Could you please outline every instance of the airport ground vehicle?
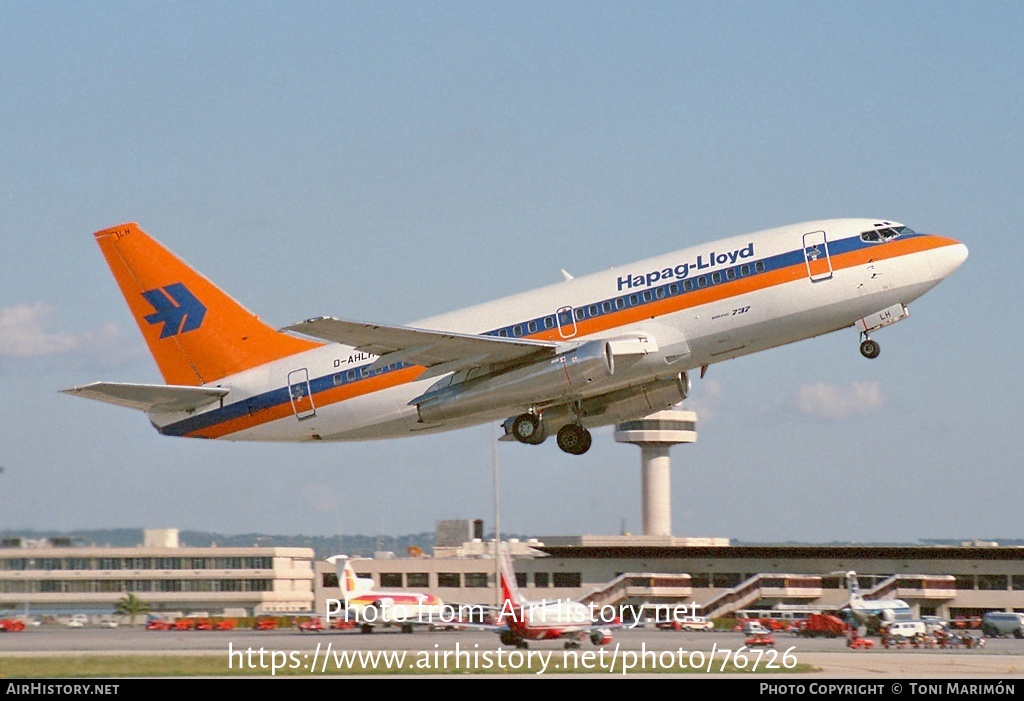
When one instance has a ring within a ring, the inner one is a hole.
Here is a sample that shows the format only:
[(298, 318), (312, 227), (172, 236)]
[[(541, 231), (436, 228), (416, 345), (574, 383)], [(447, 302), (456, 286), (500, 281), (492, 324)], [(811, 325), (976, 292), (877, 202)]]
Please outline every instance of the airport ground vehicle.
[(770, 647), (774, 647), (775, 643), (775, 637), (769, 632), (765, 632), (761, 633), (756, 633), (750, 636), (745, 639), (745, 645), (752, 647), (759, 646)]
[(322, 620), (318, 617), (313, 617), (311, 618), (302, 620), (297, 627), (300, 632), (322, 632), (325, 630), (325, 626)]
[(253, 630), (275, 630), (278, 626), (278, 622), (277, 618), (271, 617), (259, 617), (253, 625)]
[(894, 621), (886, 625), (883, 629), (885, 635), (894, 638), (913, 638), (919, 636), (923, 638), (927, 633), (926, 625), (921, 621)]
[(714, 623), (707, 618), (696, 616), (690, 616), (677, 619), (672, 619), (665, 621), (660, 621), (656, 623), (656, 627), (663, 630), (690, 631), (709, 631), (714, 629)]
[(816, 613), (818, 614), (812, 614), (806, 619), (798, 623), (797, 633), (803, 637), (817, 637), (819, 636), (833, 638), (846, 634), (849, 630), (849, 625), (841, 619), (830, 614)]
[(0, 619), (0, 632), (19, 632), (24, 631), (26, 627), (24, 622), (16, 619)]
[(987, 612), (982, 618), (981, 628), (985, 636), (993, 637), (1011, 635), (1019, 639), (1024, 637), (1024, 614), (1013, 612)]
[(819, 608), (792, 607), (785, 609), (744, 609), (736, 611), (733, 615), (741, 626), (749, 622), (758, 622), (763, 627), (769, 630), (776, 631), (790, 630), (794, 625), (798, 625), (813, 613), (822, 613)]
[(955, 617), (949, 621), (948, 627), (956, 629), (980, 629), (982, 624), (982, 617), (978, 616), (972, 616), (970, 617)]
[(850, 638), (847, 643), (847, 646), (853, 649), (873, 649), (873, 641), (868, 638), (859, 636), (854, 638)]
[(174, 627), (173, 623), (162, 619), (152, 619), (146, 623), (146, 630), (164, 631), (173, 629)]

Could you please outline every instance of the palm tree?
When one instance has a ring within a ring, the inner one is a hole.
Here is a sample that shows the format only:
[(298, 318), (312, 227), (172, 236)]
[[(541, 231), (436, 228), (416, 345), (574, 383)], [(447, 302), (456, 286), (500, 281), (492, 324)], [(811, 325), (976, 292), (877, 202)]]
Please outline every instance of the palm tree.
[(150, 608), (148, 604), (139, 598), (133, 593), (129, 593), (126, 597), (116, 602), (114, 609), (116, 614), (129, 616), (132, 626), (136, 626), (136, 617), (148, 613)]

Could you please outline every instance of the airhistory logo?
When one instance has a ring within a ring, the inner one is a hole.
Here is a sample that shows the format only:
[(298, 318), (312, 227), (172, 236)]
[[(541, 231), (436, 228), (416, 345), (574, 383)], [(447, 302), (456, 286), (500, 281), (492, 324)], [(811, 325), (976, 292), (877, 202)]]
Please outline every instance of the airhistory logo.
[(200, 328), (205, 316), (207, 309), (182, 283), (174, 283), (164, 287), (142, 292), (143, 297), (153, 306), (155, 313), (145, 316), (145, 320), (152, 325), (163, 323), (163, 327), (160, 335), (161, 339), (170, 337)]

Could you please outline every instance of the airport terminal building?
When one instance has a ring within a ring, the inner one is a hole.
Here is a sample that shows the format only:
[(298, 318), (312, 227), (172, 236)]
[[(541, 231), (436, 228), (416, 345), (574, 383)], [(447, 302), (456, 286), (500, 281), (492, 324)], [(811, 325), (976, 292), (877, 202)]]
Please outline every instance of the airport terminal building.
[(314, 551), (310, 548), (230, 547), (192, 547), (179, 545), (177, 529), (144, 530), (144, 542), (137, 547), (79, 546), (57, 539), (40, 542), (7, 537), (0, 548), (0, 618), (4, 610), (18, 614), (53, 614), (90, 613), (111, 614), (116, 603), (130, 593), (145, 602), (152, 613), (254, 615), (279, 612), (309, 612), (314, 609), (313, 574)]
[[(865, 598), (899, 598), (910, 604), (915, 614), (949, 618), (978, 616), (990, 610), (1024, 611), (1024, 548), (977, 542), (958, 545), (734, 545), (723, 539), (700, 539), (665, 536), (574, 536), (509, 541), (520, 586), (529, 600), (578, 598), (601, 605), (687, 606), (691, 612), (710, 617), (727, 616), (744, 609), (798, 606), (840, 609), (849, 599), (844, 576), (854, 570)], [(0, 548), (0, 610), (2, 615), (72, 612), (111, 613), (116, 602), (133, 592), (156, 614), (248, 615), (326, 612), (328, 600), (342, 598), (333, 566), (307, 547), (200, 547), (179, 545), (175, 529), (145, 531), (143, 543), (135, 547), (78, 546), (59, 541), (27, 542), (8, 537)], [(375, 589), (413, 589), (434, 594), (451, 604), (496, 604), (493, 542), (480, 539), (480, 522), (439, 522), (434, 552), (385, 553), (352, 561), (359, 576), (372, 578)]]
[[(948, 618), (979, 616), (989, 610), (1024, 611), (1024, 547), (1003, 547), (990, 543), (968, 543), (956, 546), (906, 545), (731, 545), (727, 540), (657, 536), (573, 536), (511, 542), (518, 582), (528, 600), (580, 599), (602, 605), (686, 606), (690, 612), (710, 617), (727, 616), (743, 609), (801, 607), (837, 610), (849, 601), (845, 573), (856, 572), (862, 594), (869, 599), (899, 598), (909, 603), (916, 616), (933, 615)], [(451, 603), (495, 605), (493, 542), (476, 538), (461, 545), (441, 544), (431, 556), (396, 557), (390, 553), (353, 561), (358, 575), (371, 578), (377, 588), (411, 589), (432, 593)], [(332, 564), (317, 561), (316, 610), (324, 612), (328, 598), (341, 598)]]

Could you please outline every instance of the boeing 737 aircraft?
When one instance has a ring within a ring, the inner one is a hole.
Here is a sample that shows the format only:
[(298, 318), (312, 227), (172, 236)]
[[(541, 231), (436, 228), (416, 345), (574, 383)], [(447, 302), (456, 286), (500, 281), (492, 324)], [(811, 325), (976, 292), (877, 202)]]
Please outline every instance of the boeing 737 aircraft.
[(399, 327), (318, 317), (279, 330), (272, 328), (131, 223), (99, 231), (96, 239), (163, 376), (166, 385), (99, 382), (71, 388), (64, 392), (145, 411), (155, 429), (167, 436), (277, 441), (338, 441), (392, 438), (502, 421), (507, 439), (536, 445), (553, 435), (562, 451), (579, 455), (591, 448), (591, 429), (645, 416), (677, 404), (688, 396), (691, 372), (718, 362), (850, 327), (859, 330), (861, 354), (874, 359), (880, 350), (871, 333), (909, 316), (907, 306), (958, 268), (968, 255), (965, 245), (946, 237), (918, 233), (896, 222), (870, 219), (837, 219), (798, 224), (721, 240), (555, 284)]

